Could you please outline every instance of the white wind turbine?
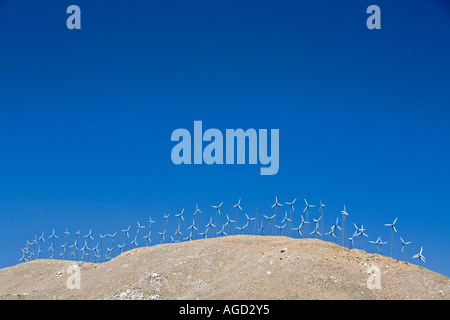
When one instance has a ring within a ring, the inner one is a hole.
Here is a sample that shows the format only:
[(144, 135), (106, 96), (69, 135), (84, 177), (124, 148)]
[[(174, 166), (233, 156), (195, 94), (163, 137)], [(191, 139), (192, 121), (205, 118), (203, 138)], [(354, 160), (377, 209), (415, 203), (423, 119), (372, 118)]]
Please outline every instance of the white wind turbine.
[(342, 230), (341, 245), (344, 246), (345, 246), (345, 232), (346, 228), (345, 221), (347, 215), (348, 217), (348, 213), (347, 213), (345, 204), (344, 203), (344, 208), (341, 212), (342, 216)]
[(321, 199), (319, 199), (320, 204), (319, 209), (321, 216), (320, 215), (321, 221), (321, 230), (322, 238), (323, 240), (324, 230), (324, 210), (325, 204), (322, 203)]
[(285, 202), (285, 204), (289, 205), (290, 209), (290, 216), (289, 214), (290, 220), (289, 220), (290, 222), (288, 227), (289, 231), (289, 236), (292, 236), (292, 230), (293, 230), (292, 226), (293, 212), (295, 211), (294, 208), (294, 204), (297, 199), (296, 197), (292, 202)]
[(271, 207), (271, 208), (275, 208), (275, 216), (274, 225), (276, 226), (278, 222), (277, 220), (278, 216), (277, 211), (278, 206), (283, 206), (282, 204), (278, 202), (277, 196), (275, 196), (275, 202)]
[[(166, 230), (165, 228), (163, 232), (159, 232), (159, 233), (161, 236), (161, 240), (160, 244), (163, 244), (165, 241), (165, 236), (167, 229)], [(191, 233), (192, 235), (192, 232)]]
[(142, 238), (146, 239), (146, 246), (149, 246), (151, 242), (151, 232), (150, 230), (149, 234), (148, 234)]
[(164, 214), (163, 216), (164, 222), (165, 220), (164, 225), (164, 229), (163, 233), (165, 234), (167, 230), (167, 220), (169, 216), (169, 214)]
[(418, 264), (420, 268), (420, 263), (421, 261), (426, 262), (426, 260), (424, 256), (422, 255), (423, 247), (421, 246), (420, 252), (412, 257), (413, 259), (418, 258), (419, 260)]
[[(305, 203), (305, 207), (303, 211), (305, 213), (306, 211), (306, 221), (310, 222), (309, 221), (309, 208), (315, 207), (315, 205), (312, 205), (308, 204), (307, 200), (305, 199), (304, 198)], [(309, 234), (309, 228), (310, 227), (306, 226), (306, 234)]]
[(397, 222), (397, 218), (395, 218), (394, 222), (390, 224), (386, 224), (384, 225), (391, 228), (391, 257), (394, 258), (394, 232), (397, 233), (397, 231), (395, 227), (395, 223)]
[(379, 244), (380, 248), (380, 254), (382, 254), (382, 251), (383, 245), (389, 243), (387, 242), (388, 241), (384, 242), (380, 240)]
[[(211, 228), (211, 226), (215, 228), (216, 230), (216, 226), (212, 223), (212, 217), (210, 217), (210, 219), (207, 225), (206, 226), (207, 231), (209, 231)], [(209, 237), (211, 237), (210, 234)], [(191, 232), (192, 234), (192, 231)]]
[(39, 260), (41, 258), (42, 248), (42, 242), (45, 242), (44, 233), (43, 231), (41, 235), (38, 239), (39, 241), (38, 257)]
[(287, 224), (285, 224), (281, 226), (275, 225), (275, 229), (276, 227), (279, 231), (279, 235), (281, 236), (282, 235), (282, 231), (286, 225)]
[[(178, 227), (176, 231), (175, 232), (177, 241), (179, 241), (182, 234), (180, 230), (181, 225), (181, 221), (184, 221), (184, 219), (182, 215), (184, 211), (184, 207), (180, 213), (174, 216), (179, 218)], [(194, 212), (194, 216), (197, 212), (198, 208), (197, 206), (197, 210)]]
[(129, 231), (131, 226), (130, 226), (126, 229), (124, 229), (120, 231), (124, 232), (125, 240), (124, 238), (125, 242), (124, 242), (126, 246), (127, 240), (129, 237)]
[[(196, 210), (194, 212), (194, 216), (196, 217), (195, 220), (196, 220), (195, 225), (198, 226), (199, 226), (198, 221), (200, 212), (201, 214), (202, 212), (199, 208), (196, 202)], [(196, 237), (195, 237), (197, 240), (198, 236), (198, 230), (196, 230)], [(183, 210), (184, 212), (184, 209)]]
[(104, 235), (103, 236), (100, 232), (99, 236), (100, 242), (100, 253), (99, 251), (100, 259), (103, 253), (103, 240), (106, 236), (106, 234)]
[(309, 224), (309, 222), (304, 220), (304, 218), (302, 214), (301, 217), (301, 221), (298, 227), (296, 228), (292, 228), (292, 230), (296, 230), (299, 234), (299, 235), (303, 237), (302, 231), (302, 227), (303, 228), (305, 224)]
[(211, 207), (216, 209), (216, 217), (215, 221), (216, 229), (215, 227), (216, 235), (218, 230), (217, 230), (219, 226), (219, 222), (220, 208), (222, 206), (223, 202), (220, 203), (220, 204), (216, 206), (214, 205)]
[(368, 235), (364, 233), (365, 229), (364, 230), (363, 224), (359, 229), (355, 223), (353, 223), (356, 229), (354, 236), (361, 236), (359, 237), (360, 241), (360, 249), (363, 249), (363, 236), (368, 237)]
[(239, 198), (238, 202), (232, 207), (236, 207), (236, 211), (235, 226), (235, 235), (237, 229), (236, 229), (238, 225), (238, 214), (240, 209), (242, 212), (242, 209), (240, 205), (241, 199)]
[(139, 234), (141, 229), (145, 228), (145, 226), (141, 225), (140, 224), (138, 220), (137, 223), (137, 234), (136, 232), (137, 236)]
[(333, 237), (337, 239), (336, 234), (335, 236), (334, 231), (336, 227), (335, 225), (331, 225), (333, 226), (331, 227), (329, 232), (325, 233), (325, 235), (330, 235), (330, 240), (333, 240)]
[[(338, 218), (337, 216), (335, 224), (332, 226), (333, 230), (333, 231), (338, 229), (342, 231), (343, 230), (339, 227), (338, 222)], [(334, 231), (333, 234), (335, 237), (337, 240), (337, 238), (334, 234)]]
[(130, 242), (130, 244), (134, 244), (136, 248), (137, 246), (138, 248), (138, 244), (137, 239), (138, 235), (136, 234), (134, 239)]
[[(281, 222), (281, 224), (282, 224), (287, 221), (288, 221), (290, 226), (292, 224), (292, 220), (289, 218), (288, 217), (287, 211), (285, 209), (285, 215)], [(289, 227), (288, 225), (288, 231), (289, 229), (288, 236), (290, 236), (290, 232), (292, 228), (293, 227)]]
[(275, 213), (274, 215), (270, 217), (265, 215), (262, 216), (268, 220), (268, 235), (271, 235), (271, 220), (275, 217)]
[(352, 249), (353, 245), (353, 237), (354, 236), (350, 237), (349, 237), (348, 241), (349, 239), (349, 244), (350, 244), (349, 248)]
[(49, 238), (52, 239), (52, 243), (50, 248), (49, 249), (52, 253), (50, 259), (53, 259), (54, 249), (54, 244), (55, 238), (59, 238), (58, 237), (55, 233), (54, 228), (53, 231), (51, 235), (50, 234)]
[(371, 243), (375, 244), (377, 254), (379, 251), (378, 246), (380, 243), (381, 239), (379, 236), (376, 241), (370, 240), (369, 239), (369, 243)]
[(90, 242), (91, 238), (93, 241), (94, 239), (92, 236), (92, 232), (93, 231), (89, 230), (89, 233), (83, 237), (87, 238), (87, 244), (89, 248), (90, 246)]
[[(108, 234), (108, 235), (111, 239), (112, 246), (111, 251), (112, 252), (114, 248), (114, 244), (115, 242), (114, 240), (117, 233), (118, 232), (116, 232), (112, 234)], [(112, 254), (111, 252), (110, 256), (111, 258), (111, 254)]]
[(198, 229), (195, 225), (195, 219), (193, 219), (192, 226), (191, 224), (188, 228), (188, 230), (192, 230), (190, 232), (190, 237), (192, 237), (193, 230), (194, 228), (197, 232), (198, 230)]
[(313, 220), (315, 223), (315, 227), (314, 231), (309, 234), (315, 234), (316, 239), (317, 237), (317, 235), (322, 236), (322, 234), (318, 231), (319, 227), (319, 223), (321, 219), (321, 217), (317, 218), (319, 219), (313, 219)]
[[(247, 221), (246, 225), (249, 225), (250, 222), (256, 219), (257, 218), (253, 218), (249, 217), (246, 213), (245, 215), (247, 219)], [(251, 232), (249, 230), (247, 234)]]
[(411, 241), (407, 242), (405, 242), (400, 236), (400, 239), (402, 243), (402, 259), (405, 260), (405, 246), (412, 243)]
[[(225, 226), (227, 226), (232, 223), (235, 223), (235, 221), (230, 219), (227, 213), (226, 216), (227, 220)], [(228, 228), (228, 232), (230, 232), (229, 230), (229, 226)]]

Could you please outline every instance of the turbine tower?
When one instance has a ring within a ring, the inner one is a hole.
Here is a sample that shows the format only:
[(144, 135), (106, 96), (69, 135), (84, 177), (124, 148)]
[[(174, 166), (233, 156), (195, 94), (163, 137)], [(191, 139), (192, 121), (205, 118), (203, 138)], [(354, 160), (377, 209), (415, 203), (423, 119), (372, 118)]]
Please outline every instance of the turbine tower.
[[(180, 213), (174, 216), (179, 218), (178, 225), (178, 227), (176, 231), (175, 230), (177, 242), (179, 242), (181, 234), (182, 234), (180, 230), (181, 224), (182, 219), (184, 222), (184, 219), (182, 215), (184, 211), (184, 207)], [(193, 214), (196, 215), (197, 211), (200, 211), (197, 206), (197, 209)]]
[(237, 200), (239, 201), (232, 207), (236, 207), (236, 211), (235, 226), (235, 230), (234, 234), (236, 235), (236, 230), (238, 229), (236, 229), (238, 225), (238, 216), (239, 210), (243, 210), (242, 209), (240, 205), (241, 199)]
[(293, 212), (295, 211), (294, 208), (294, 204), (297, 199), (296, 197), (292, 202), (285, 202), (285, 204), (289, 205), (290, 209), (290, 213), (289, 218), (290, 220), (288, 228), (289, 230), (289, 236), (292, 236), (292, 230), (293, 230), (292, 226)]
[(277, 195), (275, 198), (275, 203), (270, 207), (273, 208), (275, 207), (275, 217), (274, 224), (276, 227), (278, 222), (277, 220), (278, 216), (277, 214), (277, 210), (278, 206), (283, 206), (282, 204), (278, 202)]
[(346, 211), (346, 207), (344, 203), (344, 210), (341, 211), (342, 217), (342, 230), (341, 245), (344, 246), (345, 246), (345, 228), (345, 220), (347, 215), (348, 217), (348, 213)]
[(220, 208), (222, 206), (223, 202), (222, 201), (219, 205), (215, 206), (214, 205), (211, 207), (216, 209), (216, 215), (215, 224), (216, 226), (215, 231), (217, 236), (219, 226), (219, 222)]
[(322, 238), (323, 240), (324, 230), (324, 210), (325, 204), (322, 203), (321, 198), (320, 200), (320, 205), (319, 209), (321, 216), (320, 215), (321, 221), (321, 230)]
[(55, 238), (59, 238), (58, 237), (55, 233), (53, 228), (53, 231), (51, 235), (48, 237), (53, 240), (52, 241), (51, 247), (49, 247), (49, 251), (53, 252), (52, 253), (50, 259), (53, 259), (54, 249), (54, 244)]
[(397, 233), (397, 231), (395, 227), (395, 223), (397, 222), (397, 218), (395, 218), (394, 222), (390, 224), (385, 224), (385, 226), (387, 226), (391, 228), (391, 257), (394, 258), (394, 232)]
[[(194, 215), (196, 218), (195, 217), (196, 223), (195, 221), (196, 226), (199, 226), (198, 221), (200, 212), (201, 213), (202, 213), (197, 204), (196, 202), (196, 210), (194, 211)], [(198, 230), (196, 230), (196, 233), (195, 238), (198, 239)], [(181, 213), (182, 214), (184, 210), (184, 208)]]
[[(309, 222), (309, 208), (311, 207), (315, 207), (315, 205), (312, 205), (308, 204), (307, 200), (305, 199), (304, 198), (305, 204), (306, 205), (303, 211), (305, 213), (306, 211), (306, 219), (305, 221)], [(309, 234), (309, 228), (310, 227), (306, 226), (306, 234)]]

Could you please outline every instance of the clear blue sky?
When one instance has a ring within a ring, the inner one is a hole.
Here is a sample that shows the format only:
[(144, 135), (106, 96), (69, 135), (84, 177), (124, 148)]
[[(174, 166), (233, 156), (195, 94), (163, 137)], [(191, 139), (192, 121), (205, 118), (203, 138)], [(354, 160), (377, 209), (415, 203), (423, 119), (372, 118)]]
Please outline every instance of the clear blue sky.
[[(72, 231), (112, 233), (140, 221), (144, 224), (150, 214), (156, 222), (153, 241), (158, 242), (157, 231), (161, 226), (163, 213), (170, 213), (169, 226), (177, 225), (173, 216), (184, 207), (187, 226), (198, 202), (205, 222), (215, 212), (210, 206), (224, 201), (223, 213), (235, 214), (231, 207), (240, 197), (245, 212), (253, 216), (257, 203), (262, 213), (269, 214), (275, 195), (283, 202), (298, 197), (298, 213), (302, 208), (302, 197), (317, 205), (320, 197), (326, 204), (327, 230), (345, 203), (350, 214), (348, 223), (364, 224), (372, 241), (380, 236), (389, 242), (389, 230), (382, 225), (398, 218), (399, 235), (413, 242), (408, 248), (407, 260), (423, 246), (428, 268), (450, 277), (449, 196), (450, 192), (450, 4), (445, 0), (401, 1), (132, 1), (42, 1), (0, 0), (0, 268), (17, 264), (24, 242), (43, 232), (48, 236), (54, 227), (60, 237), (67, 226)], [(204, 128), (280, 129), (280, 169), (276, 176), (260, 176), (259, 165), (175, 166), (171, 161), (171, 132), (178, 128), (193, 129), (193, 120), (202, 120)], [(382, 12), (382, 30), (367, 30), (365, 8), (378, 3)], [(68, 30), (66, 8), (72, 4), (80, 5), (82, 13), (82, 30)]]

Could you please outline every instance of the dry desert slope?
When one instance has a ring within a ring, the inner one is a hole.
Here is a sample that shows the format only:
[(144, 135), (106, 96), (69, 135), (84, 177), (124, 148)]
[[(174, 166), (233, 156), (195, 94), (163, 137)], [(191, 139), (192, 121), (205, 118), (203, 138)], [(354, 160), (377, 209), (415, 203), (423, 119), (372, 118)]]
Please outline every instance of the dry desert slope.
[[(65, 270), (75, 263), (63, 260), (35, 260), (0, 270), (0, 299), (446, 299), (450, 299), (450, 281), (447, 277), (409, 263), (355, 249), (348, 249), (332, 243), (314, 239), (294, 239), (285, 237), (255, 236), (240, 235), (132, 249), (105, 263), (75, 262), (79, 266), (81, 278), (81, 288), (69, 290), (67, 286), (68, 274)], [(367, 288), (368, 268), (373, 265), (380, 269), (381, 289), (372, 289)]]

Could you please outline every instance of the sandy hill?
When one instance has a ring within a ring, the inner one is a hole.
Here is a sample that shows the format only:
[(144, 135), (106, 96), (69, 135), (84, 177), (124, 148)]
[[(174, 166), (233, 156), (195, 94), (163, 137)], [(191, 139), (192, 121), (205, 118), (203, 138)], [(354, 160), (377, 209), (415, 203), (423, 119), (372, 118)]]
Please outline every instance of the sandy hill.
[[(200, 240), (132, 249), (105, 263), (95, 263), (76, 262), (80, 269), (82, 288), (69, 290), (66, 284), (68, 276), (65, 270), (75, 262), (62, 260), (35, 260), (0, 270), (0, 299), (450, 299), (450, 283), (449, 278), (416, 265), (360, 250), (344, 248), (336, 244), (315, 239), (295, 239), (283, 237), (241, 235)], [(368, 268), (373, 265), (380, 269), (381, 289), (372, 289), (367, 288)]]

